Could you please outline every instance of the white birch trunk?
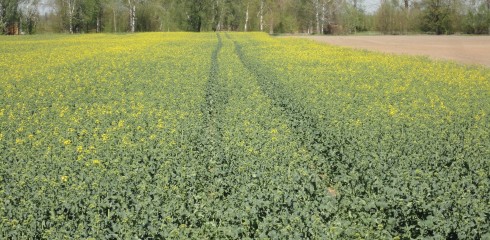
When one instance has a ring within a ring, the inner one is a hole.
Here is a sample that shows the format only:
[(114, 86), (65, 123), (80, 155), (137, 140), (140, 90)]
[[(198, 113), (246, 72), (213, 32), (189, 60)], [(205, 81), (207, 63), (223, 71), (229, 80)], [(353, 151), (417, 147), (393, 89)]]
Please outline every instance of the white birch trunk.
[(133, 5), (132, 16), (131, 31), (132, 32), (134, 33), (136, 29), (135, 30), (136, 26), (136, 7), (137, 6)]
[(75, 7), (76, 1), (71, 0), (67, 0), (68, 8), (69, 27), (69, 33), (72, 34), (74, 33), (73, 28), (73, 18)]
[(269, 33), (270, 34), (272, 35), (274, 32), (274, 28), (273, 30), (274, 24), (274, 16), (271, 8), (270, 24)]
[(129, 12), (130, 30), (131, 33), (133, 33), (135, 32), (136, 22), (136, 5), (134, 1), (128, 0)]
[(319, 0), (316, 0), (315, 3), (315, 12), (316, 26), (316, 30), (317, 34), (320, 34), (320, 13)]
[(249, 16), (249, 4), (247, 4), (246, 12), (246, 16), (245, 21), (244, 31), (247, 32), (248, 28)]
[(113, 11), (113, 20), (114, 28), (114, 32), (117, 32), (117, 28), (116, 15), (116, 11), (114, 6)]
[[(216, 24), (216, 26), (215, 27), (217, 32), (221, 30), (221, 12), (219, 6), (219, 0), (216, 0), (216, 9), (217, 13), (213, 18), (215, 18), (215, 19), (213, 19), (213, 23), (214, 22), (216, 22)], [(216, 21), (216, 20), (217, 17), (217, 23)]]
[(100, 21), (100, 16), (97, 16), (97, 23), (96, 32), (99, 33), (101, 32), (100, 25), (101, 19)]
[(326, 16), (325, 17), (326, 9), (326, 5), (325, 1), (322, 1), (322, 9), (321, 24), (321, 34), (325, 33), (324, 32), (325, 26), (325, 24), (326, 20), (325, 22)]
[(260, 12), (259, 10), (260, 18), (260, 31), (263, 31), (264, 22), (263, 24), (264, 13), (263, 11), (264, 9), (264, 0), (261, 0), (260, 7)]

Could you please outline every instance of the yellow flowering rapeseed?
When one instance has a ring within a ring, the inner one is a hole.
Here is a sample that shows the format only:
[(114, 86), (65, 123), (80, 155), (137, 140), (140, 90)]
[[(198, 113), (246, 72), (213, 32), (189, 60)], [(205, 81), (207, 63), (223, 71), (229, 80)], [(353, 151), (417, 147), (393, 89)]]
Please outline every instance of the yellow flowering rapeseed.
[[(31, 238), (157, 238), (248, 238), (312, 238), (327, 239), (352, 238), (381, 239), (394, 237), (407, 238), (455, 237), (478, 238), (485, 236), (488, 221), (480, 214), (488, 209), (489, 149), (490, 70), (481, 67), (464, 66), (449, 62), (434, 62), (424, 58), (395, 56), (324, 45), (298, 39), (274, 38), (262, 33), (143, 33), (113, 35), (107, 34), (0, 37), (0, 207), (7, 217), (0, 221), (0, 239)], [(469, 224), (458, 224), (463, 219)]]

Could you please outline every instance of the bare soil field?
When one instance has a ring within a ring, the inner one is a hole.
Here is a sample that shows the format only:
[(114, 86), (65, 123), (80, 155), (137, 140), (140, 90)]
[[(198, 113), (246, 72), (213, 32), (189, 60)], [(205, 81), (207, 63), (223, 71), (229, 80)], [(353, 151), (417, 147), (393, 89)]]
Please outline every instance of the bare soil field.
[(467, 64), (479, 64), (490, 67), (490, 36), (442, 36), (417, 35), (413, 36), (300, 36), (322, 42), (337, 45), (369, 50), (399, 54), (422, 55), (427, 56), (433, 59), (440, 59), (451, 60)]

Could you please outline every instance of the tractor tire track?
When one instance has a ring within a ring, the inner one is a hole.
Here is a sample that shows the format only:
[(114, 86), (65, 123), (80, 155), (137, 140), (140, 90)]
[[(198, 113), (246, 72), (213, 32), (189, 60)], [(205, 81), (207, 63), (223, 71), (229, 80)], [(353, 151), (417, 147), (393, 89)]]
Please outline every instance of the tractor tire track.
[(205, 128), (202, 136), (202, 143), (207, 147), (206, 152), (212, 153), (211, 154), (210, 158), (218, 162), (222, 162), (225, 157), (224, 151), (222, 147), (223, 131), (224, 126), (222, 121), (224, 112), (228, 104), (229, 94), (226, 84), (226, 79), (220, 76), (220, 69), (218, 57), (223, 45), (221, 37), (219, 33), (217, 33), (218, 43), (216, 48), (211, 57), (211, 68), (209, 74), (208, 81), (206, 86), (205, 103), (202, 108), (203, 118)]
[(341, 145), (337, 145), (334, 140), (320, 128), (318, 121), (309, 110), (292, 98), (290, 92), (279, 80), (277, 76), (273, 72), (266, 69), (256, 60), (247, 57), (242, 50), (242, 45), (235, 40), (233, 40), (235, 47), (235, 51), (243, 65), (252, 73), (254, 74), (260, 87), (264, 94), (272, 100), (272, 104), (281, 109), (286, 117), (289, 126), (297, 137), (300, 144), (306, 148), (313, 156), (316, 156), (323, 160), (316, 163), (316, 167), (320, 171), (319, 174), (324, 175), (323, 169), (329, 172), (326, 175), (335, 174), (335, 170), (326, 166), (332, 166), (331, 162), (337, 162), (343, 159), (343, 149)]
[[(207, 82), (205, 86), (205, 99), (201, 107), (202, 119), (201, 126), (195, 139), (192, 139), (192, 157), (191, 161), (182, 163), (186, 169), (196, 169), (194, 176), (185, 176), (186, 185), (191, 186), (191, 190), (186, 192), (185, 203), (182, 207), (187, 211), (176, 216), (177, 221), (173, 222), (177, 225), (193, 226), (199, 228), (205, 223), (212, 222), (216, 224), (220, 221), (218, 214), (202, 214), (201, 217), (195, 217), (195, 213), (203, 210), (198, 206), (207, 205), (211, 205), (223, 200), (231, 193), (231, 183), (224, 181), (231, 174), (230, 170), (231, 158), (229, 153), (227, 153), (224, 146), (223, 133), (225, 127), (224, 122), (224, 112), (228, 104), (229, 95), (229, 90), (226, 84), (226, 79), (220, 73), (219, 57), (223, 44), (220, 34), (216, 33), (218, 42), (214, 50), (211, 55), (211, 65)], [(219, 193), (213, 199), (199, 198), (195, 196), (206, 196), (210, 193)]]

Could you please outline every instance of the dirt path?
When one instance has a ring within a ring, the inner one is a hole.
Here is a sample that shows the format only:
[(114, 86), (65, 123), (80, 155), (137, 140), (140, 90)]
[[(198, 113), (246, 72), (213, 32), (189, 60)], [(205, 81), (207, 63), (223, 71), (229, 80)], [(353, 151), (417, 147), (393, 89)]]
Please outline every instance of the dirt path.
[(316, 41), (362, 49), (372, 50), (390, 53), (417, 55), (424, 55), (434, 59), (446, 59), (468, 64), (481, 64), (490, 67), (490, 36), (439, 36), (417, 35), (415, 36), (300, 36), (302, 37), (316, 40)]

